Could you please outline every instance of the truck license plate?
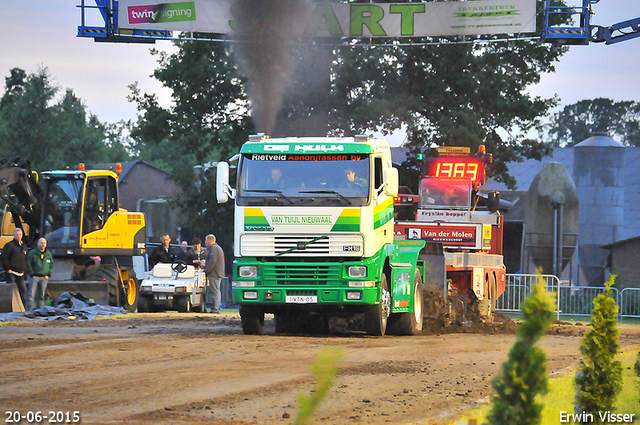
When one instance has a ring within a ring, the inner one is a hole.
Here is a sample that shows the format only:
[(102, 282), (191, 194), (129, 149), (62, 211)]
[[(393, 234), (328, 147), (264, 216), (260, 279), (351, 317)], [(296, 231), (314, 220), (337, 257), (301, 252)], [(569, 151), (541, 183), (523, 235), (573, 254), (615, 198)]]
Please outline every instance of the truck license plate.
[(286, 296), (286, 300), (285, 298), (286, 303), (296, 303), (300, 304), (317, 303), (317, 296)]

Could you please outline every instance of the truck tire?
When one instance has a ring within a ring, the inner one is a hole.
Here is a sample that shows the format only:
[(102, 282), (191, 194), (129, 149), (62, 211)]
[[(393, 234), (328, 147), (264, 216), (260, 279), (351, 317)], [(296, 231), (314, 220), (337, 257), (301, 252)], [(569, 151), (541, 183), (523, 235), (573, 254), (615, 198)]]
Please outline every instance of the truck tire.
[(149, 297), (143, 296), (140, 295), (138, 299), (138, 312), (143, 313), (152, 311), (152, 301)]
[(264, 326), (264, 311), (260, 307), (251, 305), (241, 305), (239, 310), (241, 317), (241, 321), (242, 325), (243, 333), (247, 335), (258, 335), (262, 334)]
[(414, 294), (414, 311), (412, 312), (390, 314), (388, 326), (388, 334), (397, 335), (414, 335), (418, 334), (422, 331), (424, 319), (423, 317), (424, 307), (423, 284), (420, 272), (416, 267), (415, 275)]
[(497, 286), (495, 274), (492, 274), (485, 283), (485, 297), (482, 303), (483, 318), (488, 322), (493, 322), (496, 304), (496, 300)]
[(383, 272), (381, 282), (381, 299), (379, 303), (370, 307), (365, 313), (365, 329), (367, 334), (374, 336), (384, 336), (386, 331), (389, 316), (391, 307), (391, 297), (387, 281), (387, 276)]
[(177, 298), (174, 298), (174, 305), (177, 311), (180, 312), (186, 313), (191, 311), (191, 301), (189, 296), (181, 296)]

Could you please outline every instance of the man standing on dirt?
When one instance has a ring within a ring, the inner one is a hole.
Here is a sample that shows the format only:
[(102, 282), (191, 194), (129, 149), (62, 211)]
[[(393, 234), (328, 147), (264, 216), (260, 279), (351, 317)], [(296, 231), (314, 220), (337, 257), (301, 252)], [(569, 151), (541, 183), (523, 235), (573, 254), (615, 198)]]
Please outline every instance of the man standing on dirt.
[(216, 242), (216, 237), (212, 234), (208, 234), (205, 239), (205, 243), (208, 250), (206, 258), (205, 269), (208, 285), (213, 297), (213, 305), (210, 313), (216, 314), (220, 312), (221, 300), (221, 294), (220, 287), (222, 278), (225, 274), (225, 266), (224, 253), (221, 247)]
[(31, 281), (29, 289), (29, 304), (27, 310), (43, 307), (45, 304), (44, 299), (49, 278), (53, 271), (53, 258), (51, 252), (46, 250), (47, 242), (45, 238), (39, 238), (37, 249), (32, 249), (27, 256), (27, 264), (26, 268), (27, 272), (31, 277)]
[(7, 274), (7, 283), (16, 283), (23, 306), (26, 308), (27, 304), (27, 287), (25, 281), (25, 277), (27, 250), (26, 244), (22, 241), (23, 233), (20, 228), (16, 228), (13, 233), (14, 239), (7, 243), (2, 250), (1, 257), (2, 265)]

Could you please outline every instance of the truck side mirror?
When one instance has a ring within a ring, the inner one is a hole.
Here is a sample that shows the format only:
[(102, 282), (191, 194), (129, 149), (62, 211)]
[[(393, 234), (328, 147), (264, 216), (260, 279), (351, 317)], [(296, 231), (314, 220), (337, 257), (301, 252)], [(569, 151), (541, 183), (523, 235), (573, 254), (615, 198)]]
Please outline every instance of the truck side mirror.
[(399, 179), (398, 170), (393, 167), (384, 170), (385, 191), (386, 195), (393, 197), (397, 196), (398, 192), (399, 183)]
[(231, 187), (229, 185), (229, 167), (228, 163), (224, 162), (219, 162), (217, 165), (216, 188), (217, 203), (225, 203), (229, 200)]

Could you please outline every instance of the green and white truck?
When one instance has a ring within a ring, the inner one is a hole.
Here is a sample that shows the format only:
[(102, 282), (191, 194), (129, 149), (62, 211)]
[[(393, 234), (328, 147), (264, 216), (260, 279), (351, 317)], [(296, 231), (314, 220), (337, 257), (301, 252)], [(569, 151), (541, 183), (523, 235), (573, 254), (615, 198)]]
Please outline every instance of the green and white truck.
[(244, 334), (260, 334), (263, 330), (265, 313), (274, 313), (276, 333), (297, 332), (326, 332), (330, 316), (352, 318), (364, 312), (364, 327), (369, 335), (417, 334), (423, 326), (423, 289), (424, 263), (417, 258), (425, 241), (394, 241), (394, 198), (398, 191), (398, 171), (393, 167), (388, 141), (363, 136), (334, 138), (270, 138), (261, 134), (250, 137), (234, 160), (238, 160), (236, 189), (229, 185), (229, 163), (219, 162), (217, 168), (217, 202), (235, 201), (235, 238), (232, 289), (235, 303), (239, 304)]

